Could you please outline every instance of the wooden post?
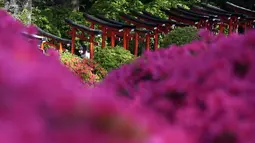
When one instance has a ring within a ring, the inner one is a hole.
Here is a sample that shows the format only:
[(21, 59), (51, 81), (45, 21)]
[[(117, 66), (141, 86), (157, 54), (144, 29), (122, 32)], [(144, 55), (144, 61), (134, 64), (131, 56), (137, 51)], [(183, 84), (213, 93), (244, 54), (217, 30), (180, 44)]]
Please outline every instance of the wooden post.
[(158, 35), (158, 29), (156, 29), (155, 32), (154, 45), (154, 50), (157, 50), (158, 48), (158, 37), (159, 33)]
[(44, 42), (42, 42), (40, 46), (40, 49), (43, 50), (44, 50)]
[(76, 28), (72, 27), (71, 34), (72, 32), (72, 40), (71, 49), (71, 53), (74, 54), (75, 52), (75, 44), (76, 32)]
[(222, 21), (219, 26), (219, 29), (220, 33), (224, 33), (224, 23)]
[(229, 20), (229, 33), (230, 35), (233, 31), (233, 22), (231, 17)]
[(149, 33), (146, 33), (146, 50), (149, 51), (150, 49), (150, 37)]
[(243, 25), (244, 33), (248, 32), (247, 31), (246, 21)]
[(135, 36), (135, 42), (134, 55), (137, 56), (138, 55), (138, 51), (139, 39), (139, 35), (136, 31)]
[(126, 51), (127, 49), (127, 31), (128, 30), (124, 29), (123, 36), (123, 46)]
[(90, 59), (93, 59), (94, 57), (94, 41), (95, 35), (93, 34), (91, 35), (90, 36), (90, 40), (89, 38), (90, 44)]
[(129, 44), (130, 40), (129, 35), (127, 35), (126, 42), (126, 49), (129, 50)]
[(60, 41), (59, 46), (59, 52), (61, 52), (62, 54), (63, 50), (62, 43)]
[(106, 28), (104, 27), (102, 27), (102, 47), (103, 49), (105, 47), (105, 43), (107, 35), (106, 36), (107, 32), (106, 34)]
[(111, 47), (115, 47), (115, 35), (113, 31), (111, 31)]
[(213, 28), (212, 27), (213, 25), (211, 21), (209, 21), (206, 25), (207, 30), (211, 31)]

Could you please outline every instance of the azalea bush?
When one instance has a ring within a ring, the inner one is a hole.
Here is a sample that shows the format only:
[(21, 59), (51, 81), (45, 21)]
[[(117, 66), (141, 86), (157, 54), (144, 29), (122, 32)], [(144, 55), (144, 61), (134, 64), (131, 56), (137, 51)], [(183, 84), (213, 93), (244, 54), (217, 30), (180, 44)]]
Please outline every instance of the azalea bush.
[(255, 51), (254, 42), (255, 31), (246, 34), (245, 36), (233, 35), (226, 37), (224, 35), (214, 36), (210, 32), (201, 31), (201, 41), (195, 41), (180, 48), (177, 46), (172, 46), (167, 49), (161, 49), (156, 52), (148, 52), (133, 63), (111, 72), (101, 85), (103, 87), (107, 89), (111, 89), (114, 95), (128, 99), (131, 105), (137, 105), (145, 107), (151, 110), (157, 115), (157, 119), (164, 118), (172, 128), (165, 129), (177, 136), (171, 136), (174, 142), (183, 143), (199, 143), (203, 142), (210, 143), (210, 142), (217, 143), (248, 143), (251, 141), (255, 141), (255, 137), (248, 133), (255, 132), (253, 115), (254, 113), (255, 91), (253, 87), (255, 86), (255, 56), (254, 58)]
[(186, 27), (178, 27), (171, 31), (166, 35), (162, 41), (161, 46), (165, 48), (169, 47), (169, 45), (173, 45), (174, 44), (179, 46), (190, 43), (191, 42), (194, 40), (199, 40), (198, 29), (194, 27), (190, 26)]
[(110, 71), (114, 69), (119, 68), (121, 65), (129, 63), (135, 58), (134, 55), (131, 54), (130, 51), (126, 50), (122, 47), (117, 46), (115, 47), (96, 48), (98, 49), (95, 52), (94, 60), (99, 63), (102, 67), (108, 71)]
[(100, 81), (106, 76), (107, 72), (98, 64), (93, 60), (91, 59), (83, 59), (79, 57), (68, 52), (63, 52), (65, 53), (61, 53), (61, 61), (66, 67), (82, 79), (84, 82), (89, 84), (92, 85)]
[(46, 56), (36, 49), (37, 40), (28, 42), (27, 38), (23, 37), (20, 32), (27, 31), (34, 34), (36, 29), (32, 27), (28, 28), (12, 18), (4, 12), (0, 10), (0, 103), (0, 143), (7, 143), (117, 143), (251, 143), (255, 142), (254, 132), (255, 98), (255, 45), (255, 30), (244, 35), (232, 35), (228, 37), (221, 35), (216, 37), (207, 32), (200, 33), (202, 39), (183, 46), (181, 49), (176, 46), (152, 52), (148, 52), (133, 63), (124, 66), (111, 72), (107, 78), (94, 88), (85, 88), (78, 78), (59, 62), (59, 56)]

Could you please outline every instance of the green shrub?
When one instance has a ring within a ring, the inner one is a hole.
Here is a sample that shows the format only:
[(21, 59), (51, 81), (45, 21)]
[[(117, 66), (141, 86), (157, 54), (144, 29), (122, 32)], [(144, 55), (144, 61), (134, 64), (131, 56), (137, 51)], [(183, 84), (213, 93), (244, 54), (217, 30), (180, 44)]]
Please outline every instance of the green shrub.
[(70, 70), (76, 75), (82, 79), (86, 84), (92, 85), (100, 81), (106, 76), (107, 72), (105, 69), (104, 69), (98, 64), (93, 60), (89, 59), (82, 59), (79, 57), (68, 52), (64, 52), (62, 53), (61, 54), (61, 62)]
[(130, 51), (126, 50), (122, 47), (117, 46), (113, 48), (111, 47), (99, 48), (95, 51), (94, 60), (99, 63), (102, 67), (108, 71), (110, 71), (119, 67), (124, 64), (126, 64), (130, 62), (135, 58), (134, 55), (131, 54)]
[(161, 47), (165, 48), (170, 47), (168, 46), (174, 44), (177, 45), (182, 45), (192, 42), (194, 40), (198, 40), (199, 38), (198, 31), (199, 30), (194, 27), (177, 27), (176, 29), (172, 30), (169, 34), (164, 37)]

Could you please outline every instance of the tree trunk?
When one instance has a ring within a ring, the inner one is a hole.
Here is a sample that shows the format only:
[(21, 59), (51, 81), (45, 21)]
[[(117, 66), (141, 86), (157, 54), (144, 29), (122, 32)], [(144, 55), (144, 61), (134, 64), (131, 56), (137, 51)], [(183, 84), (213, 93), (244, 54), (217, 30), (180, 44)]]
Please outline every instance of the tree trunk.
[(14, 17), (17, 17), (19, 10), (19, 5), (18, 5), (16, 0), (6, 0), (5, 3), (5, 9), (12, 13)]
[(79, 11), (79, 0), (72, 0), (71, 2), (73, 10), (78, 11)]
[(32, 0), (26, 0), (23, 6), (24, 7), (22, 8), (27, 10), (26, 18), (27, 16), (27, 23), (25, 24), (31, 24), (31, 18), (32, 20), (31, 16), (32, 18)]

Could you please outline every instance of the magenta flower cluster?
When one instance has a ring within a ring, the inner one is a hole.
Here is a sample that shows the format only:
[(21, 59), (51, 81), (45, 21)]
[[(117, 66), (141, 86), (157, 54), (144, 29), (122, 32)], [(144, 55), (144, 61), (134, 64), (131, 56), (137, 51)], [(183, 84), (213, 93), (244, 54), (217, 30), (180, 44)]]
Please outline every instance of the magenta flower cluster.
[[(195, 41), (182, 47), (171, 46), (169, 49), (162, 49), (156, 52), (149, 52), (131, 64), (109, 73), (109, 75), (100, 86), (112, 90), (115, 96), (122, 97), (128, 101), (132, 105), (145, 107), (155, 114), (159, 118), (164, 119), (171, 128), (178, 128), (183, 133), (189, 137), (188, 141), (181, 143), (250, 143), (255, 142), (255, 45), (255, 31), (252, 31), (243, 36), (234, 34), (227, 37), (223, 35), (214, 36), (207, 31), (201, 30), (201, 41)], [(178, 135), (173, 138), (179, 138)]]
[(61, 64), (57, 56), (46, 56), (36, 49), (37, 41), (29, 41), (20, 33), (26, 31), (33, 34), (37, 31), (32, 27), (26, 27), (11, 17), (5, 11), (0, 11), (0, 143), (7, 143), (255, 143), (255, 36), (255, 32), (250, 32), (243, 36), (235, 35), (226, 37), (221, 35), (216, 37), (205, 31), (201, 31), (202, 40), (180, 47), (173, 46), (168, 49), (162, 49), (155, 52), (149, 52), (130, 65), (126, 65), (110, 73), (102, 83), (93, 88), (85, 88), (78, 77), (74, 76), (68, 69)]

